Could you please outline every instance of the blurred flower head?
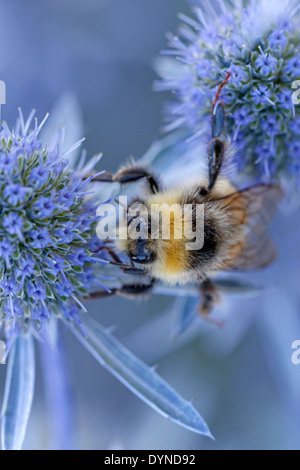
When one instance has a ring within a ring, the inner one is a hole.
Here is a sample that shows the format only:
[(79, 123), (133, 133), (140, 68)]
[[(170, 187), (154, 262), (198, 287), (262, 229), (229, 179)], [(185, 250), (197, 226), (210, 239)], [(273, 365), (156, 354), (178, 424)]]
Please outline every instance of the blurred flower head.
[(165, 57), (158, 61), (158, 71), (162, 79), (156, 83), (156, 90), (171, 90), (177, 101), (166, 104), (166, 113), (168, 124), (164, 127), (169, 132), (181, 127), (187, 130), (193, 140), (209, 134), (211, 103), (218, 87), (225, 78), (227, 73), (231, 72), (230, 81), (223, 90), (221, 98), (227, 108), (227, 132), (237, 148), (239, 168), (249, 175), (258, 179), (293, 179), (300, 186), (300, 156), (299, 152), (300, 114), (299, 108), (293, 104), (293, 84), (300, 76), (300, 60), (299, 53), (300, 43), (299, 28), (300, 22), (299, 5), (296, 0), (279, 1), (253, 0), (246, 1), (236, 0), (226, 2), (221, 0), (214, 5), (207, 1), (199, 2), (199, 8), (194, 9), (195, 19), (180, 15), (182, 22), (177, 36), (168, 34), (170, 50), (164, 52)]
[(33, 112), (25, 123), (21, 112), (14, 130), (10, 130), (5, 123), (0, 137), (0, 325), (4, 325), (6, 337), (11, 338), (22, 331), (30, 329), (46, 336), (47, 332), (47, 323), (52, 315), (61, 316), (67, 320), (76, 320), (78, 311), (84, 308), (80, 299), (87, 294), (97, 283), (96, 279), (99, 275), (99, 267), (104, 261), (92, 253), (99, 242), (95, 234), (96, 208), (87, 189), (91, 178), (81, 179), (84, 170), (75, 172), (69, 169), (67, 160), (60, 150), (63, 135), (58, 135), (49, 148), (43, 145), (38, 136), (44, 123), (38, 125), (36, 121), (31, 131)]

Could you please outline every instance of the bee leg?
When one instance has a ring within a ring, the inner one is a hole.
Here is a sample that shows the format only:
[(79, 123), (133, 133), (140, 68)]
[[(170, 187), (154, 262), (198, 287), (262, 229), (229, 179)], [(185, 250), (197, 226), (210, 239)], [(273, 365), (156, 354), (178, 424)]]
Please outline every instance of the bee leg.
[(220, 328), (224, 326), (224, 322), (216, 320), (211, 317), (211, 314), (216, 305), (220, 303), (221, 298), (220, 297), (219, 291), (216, 285), (209, 279), (207, 279), (202, 283), (200, 287), (201, 297), (201, 301), (199, 305), (199, 312), (202, 317), (207, 321), (211, 323)]
[(125, 274), (138, 275), (145, 275), (147, 274), (146, 271), (143, 270), (135, 267), (124, 267), (123, 265), (122, 269)]
[(149, 172), (141, 166), (136, 165), (134, 166), (125, 167), (120, 170), (114, 175), (108, 172), (102, 174), (97, 176), (92, 180), (95, 182), (117, 182), (123, 185), (124, 184), (132, 183), (140, 180), (144, 178), (148, 181), (149, 186), (150, 190), (153, 194), (159, 192), (159, 185), (155, 177)]
[(89, 294), (90, 295), (83, 300), (87, 300), (85, 301), (101, 299), (113, 296), (113, 295), (117, 294), (117, 290), (115, 287), (114, 289), (106, 290), (100, 290), (96, 292)]
[(212, 134), (213, 140), (210, 142), (208, 151), (209, 155), (208, 167), (209, 173), (209, 183), (207, 189), (208, 193), (212, 190), (216, 182), (221, 170), (224, 161), (225, 151), (225, 145), (223, 141), (219, 138), (223, 131), (225, 124), (225, 109), (223, 103), (217, 102), (212, 109)]
[(154, 194), (159, 192), (159, 186), (157, 181), (155, 177), (149, 172), (141, 166), (135, 165), (137, 166), (126, 167), (118, 171), (118, 173), (114, 176), (114, 180), (122, 184), (132, 183), (140, 180), (144, 178), (148, 181), (150, 191)]
[(140, 269), (134, 266), (134, 264), (128, 265), (124, 264), (123, 262), (118, 255), (117, 255), (112, 247), (104, 246), (103, 246), (98, 249), (96, 253), (99, 253), (100, 251), (104, 251), (109, 254), (112, 259), (110, 262), (112, 265), (120, 267), (123, 271), (124, 273), (134, 275), (145, 275), (147, 274), (145, 270)]
[(231, 72), (228, 72), (226, 78), (221, 84), (218, 89), (213, 104), (214, 106), (220, 99), (221, 93), (224, 87), (225, 87), (229, 80), (231, 76)]
[(203, 282), (200, 287), (201, 296), (200, 311), (203, 316), (209, 316), (212, 312), (218, 300), (217, 294), (217, 290), (215, 285), (212, 281), (208, 279)]
[(213, 189), (220, 173), (223, 164), (225, 153), (225, 146), (223, 142), (218, 138), (214, 138), (210, 144), (209, 153), (209, 183), (207, 189), (208, 193)]
[(145, 295), (150, 294), (153, 288), (155, 280), (151, 280), (148, 284), (140, 284), (136, 283), (132, 284), (125, 284), (118, 288), (113, 288), (108, 291), (103, 289), (103, 290), (95, 292), (91, 294), (84, 300), (94, 300), (101, 299), (115, 295), (127, 297), (135, 299), (145, 297)]
[(98, 252), (104, 251), (111, 257), (112, 261), (110, 259), (110, 264), (111, 264), (118, 267), (122, 269), (122, 270), (125, 274), (134, 275), (146, 275), (147, 273), (146, 271), (135, 267), (133, 263), (130, 265), (126, 265), (115, 252), (113, 248), (108, 246), (102, 246), (94, 253), (100, 253)]
[(117, 254), (115, 252), (113, 248), (105, 245), (101, 247), (94, 253), (99, 253), (104, 251), (110, 256), (113, 261), (114, 264), (122, 266), (123, 264), (121, 260)]
[[(223, 164), (225, 153), (225, 146), (223, 142), (220, 138), (224, 130), (225, 126), (225, 119), (226, 117), (224, 104), (220, 100), (221, 92), (230, 79), (231, 73), (229, 72), (225, 80), (221, 84), (217, 92), (215, 99), (212, 104), (212, 118), (211, 120), (212, 140), (209, 146), (209, 159), (208, 163), (209, 169), (209, 183), (207, 189), (207, 194), (212, 190), (216, 182), (221, 170)], [(205, 195), (205, 190), (204, 190), (202, 195)]]
[(119, 295), (134, 299), (138, 298), (142, 298), (150, 294), (153, 288), (155, 280), (154, 282), (153, 278), (148, 284), (137, 284), (139, 283), (131, 284), (125, 284), (119, 289), (118, 290), (118, 295)]

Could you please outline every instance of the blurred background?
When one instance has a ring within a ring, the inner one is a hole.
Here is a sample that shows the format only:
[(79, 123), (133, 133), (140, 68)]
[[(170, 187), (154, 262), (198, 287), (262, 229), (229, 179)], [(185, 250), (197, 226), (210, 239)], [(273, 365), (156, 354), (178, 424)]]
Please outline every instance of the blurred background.
[[(300, 276), (299, 213), (287, 214), (281, 213), (272, 228), (281, 253), (277, 263), (266, 272), (246, 277), (268, 287), (263, 295), (253, 298), (226, 297), (222, 309), (227, 322), (222, 330), (199, 320), (176, 342), (172, 333), (180, 303), (164, 297), (153, 298), (146, 302), (134, 302), (122, 299), (111, 299), (88, 305), (90, 313), (105, 326), (116, 325), (115, 335), (135, 353), (150, 364), (157, 364), (159, 373), (187, 399), (194, 399), (195, 406), (206, 420), (216, 438), (216, 443), (195, 435), (162, 418), (142, 403), (101, 367), (96, 362), (69, 333), (65, 332), (75, 395), (75, 448), (83, 449), (300, 449), (300, 367), (292, 364), (292, 343), (300, 338), (300, 311), (299, 280)], [(106, 170), (115, 171), (122, 162), (132, 156), (138, 159), (161, 134), (159, 130), (162, 124), (161, 107), (165, 96), (152, 92), (154, 78), (153, 63), (160, 50), (166, 47), (165, 32), (177, 30), (177, 12), (190, 13), (186, 0), (43, 0), (12, 0), (8, 2), (1, 0), (0, 31), (0, 78), (7, 84), (7, 105), (2, 108), (2, 116), (12, 126), (20, 105), (25, 115), (36, 107), (39, 120), (56, 106), (62, 96), (73, 96), (77, 99), (76, 111), (82, 114), (82, 132), (87, 138), (85, 145), (89, 156), (101, 151), (105, 154), (101, 164)], [(53, 446), (44, 396), (41, 368), (39, 363), (34, 406), (25, 443), (25, 449), (47, 449)], [(5, 367), (0, 365), (0, 395), (3, 391)]]

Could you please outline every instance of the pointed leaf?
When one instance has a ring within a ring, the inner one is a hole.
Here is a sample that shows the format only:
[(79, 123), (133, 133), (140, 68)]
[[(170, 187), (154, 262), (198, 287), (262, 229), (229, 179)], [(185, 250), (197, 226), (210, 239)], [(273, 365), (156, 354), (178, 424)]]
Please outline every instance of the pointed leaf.
[(177, 299), (175, 309), (176, 307), (176, 314), (175, 323), (173, 327), (173, 339), (177, 340), (193, 325), (195, 321), (199, 320), (199, 316), (197, 312), (197, 308), (199, 304), (199, 300), (198, 299), (186, 297), (187, 298), (181, 298)]
[(154, 409), (164, 416), (184, 427), (199, 434), (212, 438), (212, 436), (206, 424), (191, 403), (185, 400), (172, 388), (152, 369), (136, 357), (100, 325), (88, 316), (82, 315), (82, 327), (72, 324), (71, 329), (80, 342), (85, 346), (98, 361), (103, 366), (107, 369), (128, 388), (136, 395)]
[[(214, 284), (219, 288), (222, 293), (236, 295), (242, 297), (253, 297), (261, 295), (264, 290), (264, 288), (249, 282), (235, 278), (222, 278), (218, 278), (214, 279)], [(157, 295), (161, 295), (183, 297), (195, 297), (199, 298), (200, 294), (199, 287), (198, 285), (190, 285), (184, 286), (180, 288), (163, 284), (156, 284), (153, 289), (153, 293)]]
[(74, 413), (75, 409), (73, 386), (70, 371), (69, 363), (60, 324), (56, 319), (50, 324), (51, 330), (52, 345), (40, 342), (40, 349), (47, 407), (48, 407), (49, 421), (51, 428), (51, 445), (54, 450), (70, 450), (74, 449), (75, 439)]
[(2, 446), (4, 450), (19, 450), (22, 448), (33, 399), (34, 391), (35, 369), (34, 342), (31, 335), (17, 337), (13, 345), (9, 356), (5, 389), (2, 413)]
[(259, 286), (247, 281), (242, 280), (235, 278), (229, 278), (231, 277), (226, 278), (221, 278), (214, 280), (215, 284), (219, 287), (222, 292), (229, 294), (235, 294), (244, 297), (253, 297), (261, 295), (265, 289), (263, 287)]

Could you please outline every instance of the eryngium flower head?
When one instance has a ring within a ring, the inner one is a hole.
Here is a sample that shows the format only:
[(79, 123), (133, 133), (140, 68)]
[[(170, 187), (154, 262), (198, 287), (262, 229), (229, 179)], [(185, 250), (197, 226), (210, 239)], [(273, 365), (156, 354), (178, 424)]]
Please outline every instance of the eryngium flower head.
[(221, 0), (215, 10), (209, 1), (199, 1), (200, 8), (195, 8), (196, 20), (180, 15), (182, 22), (178, 36), (169, 35), (169, 40), (172, 50), (163, 52), (175, 58), (163, 58), (158, 64), (158, 70), (163, 80), (156, 82), (156, 90), (172, 90), (178, 101), (166, 105), (168, 124), (165, 129), (169, 131), (179, 128), (187, 129), (192, 139), (209, 134), (211, 103), (218, 87), (225, 78), (227, 73), (231, 71), (231, 79), (222, 92), (222, 97), (227, 109), (227, 131), (239, 150), (239, 164), (246, 172), (262, 179), (286, 177), (292, 175), (300, 184), (300, 111), (292, 102), (293, 84), (300, 76), (300, 33), (299, 3), (293, 0), (287, 1), (254, 0), (225, 2)]
[(56, 140), (51, 148), (44, 147), (38, 136), (44, 123), (29, 131), (32, 115), (25, 124), (21, 112), (15, 130), (11, 131), (5, 124), (0, 135), (0, 325), (4, 325), (7, 338), (11, 338), (25, 328), (46, 335), (48, 321), (52, 315), (60, 316), (67, 320), (77, 320), (77, 314), (80, 308), (84, 308), (80, 300), (84, 296), (97, 284), (99, 265), (102, 260), (92, 252), (97, 250), (98, 240), (95, 234), (96, 208), (88, 196), (87, 188), (92, 178), (82, 180), (85, 170), (74, 172), (68, 166), (68, 162), (60, 151), (60, 138)]

